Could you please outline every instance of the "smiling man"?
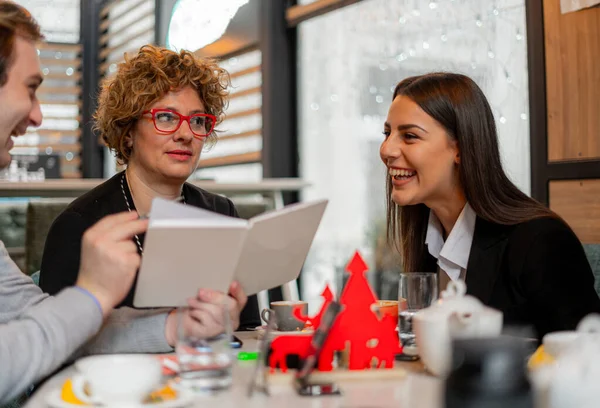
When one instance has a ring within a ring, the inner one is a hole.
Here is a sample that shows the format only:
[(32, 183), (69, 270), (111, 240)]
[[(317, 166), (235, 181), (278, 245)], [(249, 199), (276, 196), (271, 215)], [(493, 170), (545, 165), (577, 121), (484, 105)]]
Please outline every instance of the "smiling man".
[(0, 66), (2, 73), (0, 77), (0, 102), (1, 106), (0, 113), (0, 142), (3, 147), (0, 151), (0, 168), (7, 167), (11, 160), (9, 151), (13, 146), (13, 140), (11, 136), (23, 135), (29, 126), (40, 126), (42, 119), (42, 115), (39, 102), (36, 96), (36, 91), (43, 80), (40, 70), (35, 42), (41, 38), (38, 28), (34, 25), (21, 24), (19, 30), (20, 35), (4, 38), (7, 28), (2, 27), (2, 54)]
[[(138, 220), (135, 214), (122, 213), (106, 217), (87, 230), (82, 239), (81, 260), (76, 285), (65, 289), (53, 297), (44, 294), (28, 276), (24, 275), (10, 258), (4, 245), (0, 240), (0, 404), (20, 394), (31, 384), (54, 370), (97, 332), (114, 307), (125, 297), (131, 286), (141, 259), (131, 237), (146, 230), (147, 221)], [(42, 81), (36, 47), (36, 42), (42, 38), (39, 27), (28, 11), (12, 2), (0, 0), (0, 169), (8, 166), (11, 160), (9, 151), (13, 145), (13, 138), (24, 134), (29, 126), (39, 126), (43, 120), (36, 92)]]

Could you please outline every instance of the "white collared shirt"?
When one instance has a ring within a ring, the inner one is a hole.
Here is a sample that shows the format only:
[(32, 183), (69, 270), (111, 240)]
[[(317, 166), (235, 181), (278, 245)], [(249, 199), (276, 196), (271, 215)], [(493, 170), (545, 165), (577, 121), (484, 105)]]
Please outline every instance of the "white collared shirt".
[(430, 211), (427, 233), (425, 242), (431, 255), (437, 259), (439, 271), (448, 276), (439, 275), (440, 287), (441, 290), (445, 289), (448, 278), (453, 281), (466, 279), (466, 271), (474, 233), (476, 218), (476, 214), (467, 201), (446, 241), (443, 238), (443, 228), (440, 221), (433, 211)]

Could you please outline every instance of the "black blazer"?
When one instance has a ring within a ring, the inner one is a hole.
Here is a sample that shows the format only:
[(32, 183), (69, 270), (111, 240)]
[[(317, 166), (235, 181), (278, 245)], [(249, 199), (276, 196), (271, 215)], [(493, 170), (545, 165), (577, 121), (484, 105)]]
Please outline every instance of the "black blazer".
[[(502, 311), (504, 315), (504, 326), (528, 326), (533, 328), (539, 338), (551, 331), (575, 329), (579, 321), (588, 314), (594, 312), (600, 313), (600, 300), (594, 288), (594, 277), (580, 241), (566, 224), (559, 219), (543, 218), (511, 226), (498, 225), (477, 217), (472, 245), (467, 268), (466, 279), (467, 293), (475, 296), (485, 304)], [(436, 265), (436, 258), (430, 257), (427, 265)]]
[[(46, 241), (40, 271), (40, 286), (45, 292), (54, 295), (64, 288), (75, 284), (79, 269), (81, 246), (81, 241), (84, 231), (106, 215), (112, 214), (128, 210), (123, 195), (120, 182), (123, 173), (118, 173), (110, 179), (75, 200), (59, 215), (50, 228)], [(183, 187), (183, 193), (187, 204), (230, 216), (239, 216), (232, 202), (227, 198), (207, 192), (186, 182)], [(240, 330), (258, 327), (260, 323), (257, 296), (249, 296), (247, 305), (242, 311), (240, 317)], [(133, 307), (133, 298), (137, 277), (130, 291), (124, 300), (119, 306)], [(123, 183), (125, 192), (133, 211), (135, 209), (127, 183)], [(144, 234), (139, 234), (139, 238), (142, 245), (144, 241)]]

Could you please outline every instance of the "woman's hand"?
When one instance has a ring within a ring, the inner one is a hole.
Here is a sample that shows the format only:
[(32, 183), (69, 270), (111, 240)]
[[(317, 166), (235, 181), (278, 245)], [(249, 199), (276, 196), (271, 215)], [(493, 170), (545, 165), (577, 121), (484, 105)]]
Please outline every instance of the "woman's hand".
[[(180, 311), (183, 315), (184, 330), (189, 335), (197, 337), (213, 337), (225, 331), (225, 325), (223, 313), (223, 306), (226, 307), (232, 329), (235, 330), (239, 327), (240, 321), (240, 313), (245, 306), (248, 300), (246, 295), (238, 282), (233, 282), (230, 287), (228, 295), (217, 291), (204, 289), (200, 289), (196, 298), (187, 299), (189, 308)], [(168, 343), (173, 348), (177, 338), (177, 310), (172, 310), (167, 318), (165, 329), (165, 336)]]

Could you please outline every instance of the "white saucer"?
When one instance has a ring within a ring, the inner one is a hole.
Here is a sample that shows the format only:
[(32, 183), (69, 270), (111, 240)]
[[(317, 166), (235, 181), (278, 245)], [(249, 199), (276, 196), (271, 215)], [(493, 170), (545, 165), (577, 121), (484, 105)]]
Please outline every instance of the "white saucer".
[[(310, 335), (314, 334), (314, 330), (310, 329), (311, 330), (297, 331), (283, 331), (275, 330), (270, 333), (274, 336), (287, 335), (295, 336)], [(266, 330), (266, 326), (259, 326), (253, 329), (256, 331), (259, 339), (262, 339)]]
[[(139, 408), (179, 408), (189, 406), (193, 401), (195, 396), (191, 393), (178, 391), (178, 398), (160, 402), (139, 404)], [(61, 398), (61, 389), (55, 389), (49, 393), (46, 399), (47, 405), (52, 408), (77, 408), (92, 407), (92, 405), (79, 405), (66, 402)]]

